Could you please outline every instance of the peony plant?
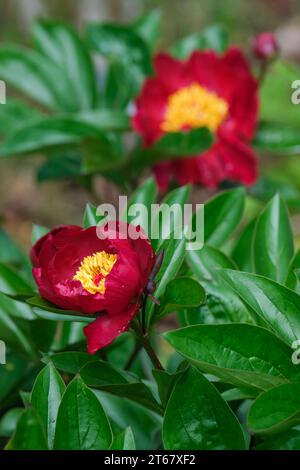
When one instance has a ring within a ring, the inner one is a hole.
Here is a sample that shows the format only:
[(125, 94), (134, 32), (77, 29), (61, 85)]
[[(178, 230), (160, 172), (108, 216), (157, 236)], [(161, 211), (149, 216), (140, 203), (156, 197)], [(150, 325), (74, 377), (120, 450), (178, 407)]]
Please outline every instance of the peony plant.
[[(6, 243), (6, 251), (1, 250), (0, 334), (7, 347), (6, 364), (0, 366), (1, 393), (0, 397), (2, 416), (0, 423), (1, 443), (9, 450), (47, 449), (66, 450), (130, 450), (139, 449), (194, 450), (299, 449), (299, 343), (300, 325), (299, 252), (295, 251), (288, 210), (279, 194), (251, 216), (245, 209), (246, 193), (241, 187), (220, 193), (205, 204), (204, 247), (187, 251), (185, 238), (175, 238), (175, 224), (167, 238), (159, 229), (159, 239), (148, 239), (144, 229), (146, 222), (135, 225), (125, 213), (121, 221), (111, 226), (97, 215), (96, 207), (88, 204), (81, 226), (65, 226), (49, 231), (35, 226), (30, 263), (5, 233), (1, 231), (1, 243)], [(148, 207), (156, 202), (157, 187), (154, 179), (149, 179), (133, 194), (130, 205), (141, 201)], [(191, 187), (184, 186), (167, 194), (166, 200), (182, 205), (188, 202)]]

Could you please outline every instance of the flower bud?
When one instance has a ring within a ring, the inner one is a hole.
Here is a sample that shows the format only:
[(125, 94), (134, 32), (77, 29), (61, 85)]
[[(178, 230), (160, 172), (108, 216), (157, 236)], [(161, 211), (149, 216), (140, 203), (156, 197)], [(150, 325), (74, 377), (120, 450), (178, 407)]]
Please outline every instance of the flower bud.
[(273, 33), (263, 32), (255, 37), (253, 45), (253, 51), (256, 57), (261, 60), (269, 60), (274, 58), (277, 54), (279, 50), (277, 39)]

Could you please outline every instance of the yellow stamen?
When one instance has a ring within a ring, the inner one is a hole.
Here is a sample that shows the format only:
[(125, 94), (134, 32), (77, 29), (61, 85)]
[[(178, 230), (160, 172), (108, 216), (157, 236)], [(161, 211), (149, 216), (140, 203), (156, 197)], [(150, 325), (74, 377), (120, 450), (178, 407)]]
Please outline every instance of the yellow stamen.
[(80, 281), (84, 289), (90, 293), (93, 294), (99, 293), (104, 294), (106, 289), (105, 284), (106, 277), (111, 271), (114, 265), (117, 260), (117, 255), (108, 253), (104, 251), (100, 251), (93, 254), (84, 258), (76, 274), (73, 278), (75, 280)]
[(196, 83), (194, 83), (177, 91), (169, 96), (166, 110), (164, 120), (161, 125), (161, 130), (165, 132), (176, 132), (186, 128), (206, 127), (213, 131), (215, 131), (228, 115), (228, 105), (226, 101), (219, 97), (215, 93), (208, 90), (204, 87)]

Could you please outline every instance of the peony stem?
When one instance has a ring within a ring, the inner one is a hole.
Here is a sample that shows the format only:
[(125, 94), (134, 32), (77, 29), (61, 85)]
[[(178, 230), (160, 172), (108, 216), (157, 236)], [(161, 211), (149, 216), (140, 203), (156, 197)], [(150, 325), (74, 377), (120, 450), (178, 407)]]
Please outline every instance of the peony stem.
[(151, 360), (155, 368), (159, 370), (164, 370), (164, 369), (153, 348), (149, 340), (148, 336), (143, 334), (137, 322), (133, 321), (132, 324), (134, 330), (138, 339), (144, 348)]

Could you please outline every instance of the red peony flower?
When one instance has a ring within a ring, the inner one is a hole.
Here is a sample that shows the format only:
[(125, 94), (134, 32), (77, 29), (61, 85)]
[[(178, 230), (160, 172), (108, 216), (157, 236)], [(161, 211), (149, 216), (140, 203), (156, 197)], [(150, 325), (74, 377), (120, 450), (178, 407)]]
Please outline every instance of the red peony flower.
[(109, 344), (120, 334), (126, 330), (139, 309), (139, 301), (153, 267), (155, 256), (154, 252), (144, 233), (140, 230), (141, 237), (135, 240), (127, 236), (125, 240), (120, 233), (126, 234), (133, 227), (123, 222), (117, 222), (115, 230), (106, 224), (101, 227), (93, 227), (85, 229), (75, 226), (64, 226), (56, 228), (37, 242), (32, 249), (31, 256), (33, 267), (33, 274), (41, 296), (61, 308), (67, 310), (75, 310), (87, 314), (100, 313), (96, 320), (83, 329), (87, 337), (89, 353), (93, 353)]
[(243, 54), (238, 48), (230, 48), (223, 56), (213, 51), (196, 51), (185, 61), (177, 60), (164, 53), (158, 54), (155, 59), (156, 76), (146, 80), (141, 93), (136, 102), (136, 110), (133, 120), (133, 126), (142, 137), (145, 146), (149, 147), (165, 134), (168, 133), (206, 126), (215, 134), (215, 142), (209, 150), (200, 155), (179, 159), (158, 164), (154, 169), (161, 190), (167, 189), (171, 178), (175, 177), (179, 184), (198, 183), (213, 188), (226, 179), (250, 185), (255, 182), (257, 174), (255, 154), (251, 148), (250, 142), (254, 134), (257, 121), (258, 106), (257, 83)]
[(269, 60), (274, 58), (277, 54), (279, 50), (279, 46), (276, 38), (273, 33), (263, 32), (256, 36), (254, 40), (253, 47), (253, 51), (257, 58), (261, 60)]

